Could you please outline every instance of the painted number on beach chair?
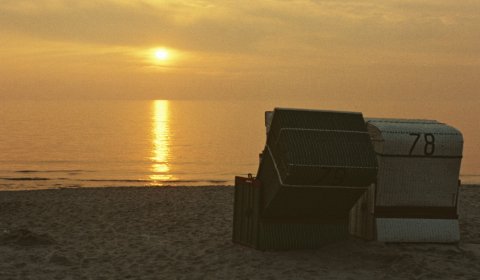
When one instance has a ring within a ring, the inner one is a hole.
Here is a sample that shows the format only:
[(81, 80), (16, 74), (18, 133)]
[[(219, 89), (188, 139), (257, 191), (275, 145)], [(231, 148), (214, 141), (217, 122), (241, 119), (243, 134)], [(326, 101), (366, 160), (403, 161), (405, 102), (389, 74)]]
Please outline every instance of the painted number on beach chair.
[(416, 145), (422, 134), (424, 137), (425, 143), (424, 150), (424, 154), (428, 156), (433, 154), (435, 150), (435, 138), (433, 134), (429, 133), (424, 134), (418, 133), (410, 133), (411, 136), (415, 136), (415, 139), (410, 149), (409, 154), (411, 156)]

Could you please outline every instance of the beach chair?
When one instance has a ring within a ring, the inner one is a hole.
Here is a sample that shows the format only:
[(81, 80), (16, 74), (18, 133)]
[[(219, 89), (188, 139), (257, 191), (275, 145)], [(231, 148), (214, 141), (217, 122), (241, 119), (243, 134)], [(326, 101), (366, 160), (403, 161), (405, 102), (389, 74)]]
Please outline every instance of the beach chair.
[(272, 250), (314, 248), (330, 242), (348, 237), (348, 227), (349, 211), (359, 198), (376, 179), (377, 167), (375, 153), (361, 113), (275, 108), (270, 123), (267, 118), (267, 142), (262, 155), (256, 178), (236, 178), (235, 187), (234, 222), (233, 241), (262, 250)]
[(368, 239), (374, 239), (386, 242), (456, 242), (460, 240), (457, 208), (458, 204), (459, 176), (463, 145), (463, 138), (461, 133), (456, 129), (443, 123), (431, 120), (377, 119), (367, 119), (367, 127), (373, 142), (379, 165), (377, 181), (361, 198), (351, 210), (350, 231), (353, 235)]

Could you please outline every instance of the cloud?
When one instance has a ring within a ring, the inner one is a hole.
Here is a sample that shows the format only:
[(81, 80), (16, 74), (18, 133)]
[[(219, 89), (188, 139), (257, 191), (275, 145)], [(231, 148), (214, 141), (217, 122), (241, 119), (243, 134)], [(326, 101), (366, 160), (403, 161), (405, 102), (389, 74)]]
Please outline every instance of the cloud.
[(202, 52), (263, 53), (269, 52), (273, 55), (276, 50), (303, 48), (317, 51), (366, 48), (419, 51), (424, 50), (444, 52), (476, 52), (475, 43), (480, 43), (480, 16), (476, 12), (480, 7), (478, 1), (383, 1), (218, 1), (130, 1), (120, 0), (98, 1), (39, 0), (35, 1), (5, 0), (0, 6), (0, 23), (4, 30), (50, 40), (94, 43), (108, 45), (139, 46), (166, 44), (185, 50)]
[(152, 1), (138, 1), (133, 4), (128, 1), (103, 1), (96, 4), (71, 4), (79, 1), (55, 1), (37, 0), (34, 5), (23, 2), (10, 1), (0, 7), (1, 14), (0, 23), (4, 29), (50, 40), (85, 42), (111, 45), (140, 46), (160, 44), (172, 45), (180, 49), (193, 50), (224, 51), (240, 51), (248, 49), (251, 42), (255, 42), (264, 36), (254, 21), (247, 20), (243, 21), (236, 19), (231, 10), (227, 10), (218, 6), (198, 4), (194, 7), (191, 1), (175, 1), (156, 4)]
[[(218, 0), (205, 1), (183, 0), (162, 1), (146, 0), (134, 1), (122, 0), (86, 1), (64, 0), (3, 0), (0, 5), (0, 34), (4, 39), (0, 55), (4, 64), (23, 73), (45, 72), (54, 75), (63, 72), (80, 76), (86, 67), (102, 73), (115, 72), (123, 80), (127, 71), (143, 72), (165, 70), (145, 63), (144, 51), (157, 46), (171, 47), (189, 58), (170, 66), (169, 71), (184, 75), (197, 75), (215, 82), (221, 78), (246, 84), (253, 80), (262, 83), (273, 83), (290, 79), (298, 81), (330, 80), (325, 83), (335, 84), (341, 82), (342, 75), (354, 69), (363, 72), (366, 66), (384, 70), (392, 66), (409, 71), (402, 66), (416, 66), (480, 65), (480, 13), (480, 1), (393, 0), (389, 1), (368, 0), (322, 1), (293, 0), (234, 1)], [(336, 70), (339, 78), (332, 78)]]

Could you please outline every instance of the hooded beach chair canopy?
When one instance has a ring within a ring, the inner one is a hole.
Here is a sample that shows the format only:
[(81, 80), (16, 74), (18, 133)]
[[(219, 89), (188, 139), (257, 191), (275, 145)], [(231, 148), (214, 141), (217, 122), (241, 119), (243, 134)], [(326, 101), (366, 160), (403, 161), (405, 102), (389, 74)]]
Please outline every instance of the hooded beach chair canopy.
[(260, 165), (257, 178), (262, 182), (263, 190), (264, 215), (301, 216), (306, 217), (317, 216), (344, 216), (367, 187), (375, 181), (377, 172), (377, 162), (362, 114), (355, 112), (345, 112), (297, 109), (275, 108), (267, 136), (267, 142)]

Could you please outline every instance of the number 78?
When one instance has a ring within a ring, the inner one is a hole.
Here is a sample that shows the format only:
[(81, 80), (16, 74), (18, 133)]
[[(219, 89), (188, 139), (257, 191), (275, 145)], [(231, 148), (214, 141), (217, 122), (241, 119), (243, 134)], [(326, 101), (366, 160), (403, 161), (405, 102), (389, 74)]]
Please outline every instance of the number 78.
[(416, 137), (410, 149), (409, 154), (411, 156), (415, 147), (417, 144), (422, 135), (425, 141), (424, 150), (424, 155), (433, 155), (435, 150), (435, 138), (433, 134), (429, 133), (424, 134), (420, 133), (410, 133), (409, 135)]

